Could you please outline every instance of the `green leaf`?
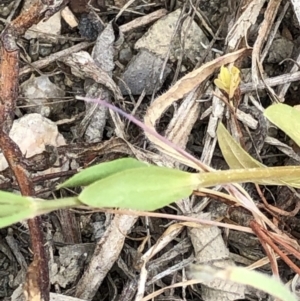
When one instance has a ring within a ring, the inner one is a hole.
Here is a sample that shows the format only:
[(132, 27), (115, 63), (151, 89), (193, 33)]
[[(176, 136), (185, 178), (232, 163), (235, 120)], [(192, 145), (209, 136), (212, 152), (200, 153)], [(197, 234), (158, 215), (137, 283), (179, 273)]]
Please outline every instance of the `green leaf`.
[(79, 206), (83, 204), (76, 198), (78, 197), (73, 197), (54, 200), (44, 200), (36, 199), (29, 197), (21, 196), (17, 194), (1, 191), (0, 192), (0, 229), (11, 225), (20, 221), (29, 219), (42, 214), (48, 213), (55, 210)]
[(6, 216), (8, 215), (12, 215), (21, 211), (27, 210), (27, 209), (31, 207), (32, 203), (32, 199), (29, 197), (20, 196), (20, 195), (12, 193), (1, 191), (0, 192), (0, 217)]
[(198, 184), (198, 174), (193, 174), (174, 169), (153, 166), (134, 169), (126, 170), (105, 178), (92, 184), (84, 189), (78, 197), (81, 202), (92, 207), (114, 207), (138, 210), (156, 210), (180, 199), (189, 196)]
[(283, 104), (275, 104), (268, 107), (264, 112), (265, 117), (284, 132), (300, 147), (300, 111), (290, 106)]
[[(1, 216), (0, 219), (0, 229), (3, 228), (7, 227), (14, 224), (27, 219), (35, 217), (37, 215), (39, 215), (31, 208), (29, 208), (15, 213), (7, 216)], [(1, 207), (0, 209), (1, 211)]]
[(223, 155), (229, 167), (233, 169), (252, 168), (267, 167), (262, 164), (247, 153), (233, 138), (226, 129), (222, 123), (220, 123), (217, 130), (217, 136), (219, 145)]
[(290, 301), (298, 301), (295, 295), (291, 293), (289, 289), (281, 282), (274, 278), (256, 271), (249, 270), (245, 268), (239, 267), (228, 267), (224, 269), (218, 269), (212, 266), (193, 265), (191, 268), (191, 274), (193, 278), (202, 281), (211, 281), (215, 279), (220, 279), (224, 281), (230, 281), (241, 284), (251, 286), (255, 288), (263, 291), (277, 298), (275, 300)]
[(17, 194), (1, 191), (0, 192), (0, 228), (3, 228), (9, 226), (22, 220), (30, 218), (35, 216), (35, 210), (34, 201), (32, 198), (18, 195)]
[[(231, 169), (239, 169), (244, 168), (246, 173), (248, 174), (243, 177), (248, 179), (248, 182), (252, 182), (263, 185), (288, 185), (296, 188), (300, 188), (300, 177), (297, 175), (293, 176), (292, 174), (289, 176), (285, 174), (281, 176), (279, 171), (285, 171), (283, 166), (281, 170), (271, 168), (264, 165), (249, 155), (233, 138), (226, 129), (221, 122), (218, 127), (217, 132), (218, 141), (220, 148), (225, 160)], [(246, 169), (252, 168), (260, 169), (251, 177), (246, 170)], [(237, 179), (232, 182), (246, 182), (245, 180), (238, 181)], [(292, 173), (295, 172), (292, 166)], [(263, 176), (264, 171), (266, 176), (264, 178)], [(243, 178), (242, 171), (240, 171)], [(261, 173), (259, 171), (261, 168)], [(256, 174), (256, 178), (254, 177)]]
[(57, 186), (57, 189), (68, 187), (86, 186), (101, 179), (105, 178), (114, 174), (118, 172), (123, 171), (129, 169), (133, 169), (148, 166), (144, 163), (132, 158), (123, 158), (116, 160), (112, 161), (98, 164), (94, 166), (89, 167), (79, 172), (63, 183)]

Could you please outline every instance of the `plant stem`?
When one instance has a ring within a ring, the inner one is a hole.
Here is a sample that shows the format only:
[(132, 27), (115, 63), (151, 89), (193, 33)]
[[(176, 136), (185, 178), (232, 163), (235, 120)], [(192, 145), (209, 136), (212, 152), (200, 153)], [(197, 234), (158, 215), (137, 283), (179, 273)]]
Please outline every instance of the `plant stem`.
[(70, 198), (54, 199), (56, 200), (42, 201), (36, 200), (35, 203), (36, 201), (37, 210), (38, 214), (42, 214), (49, 213), (49, 212), (61, 209), (63, 209), (75, 207), (82, 205), (82, 204), (77, 197), (68, 197)]
[(271, 185), (289, 185), (297, 188), (300, 187), (300, 166), (288, 166), (286, 167), (272, 167), (260, 168), (240, 169), (236, 169), (221, 171), (202, 173), (198, 174), (199, 183), (199, 187), (209, 187), (223, 184), (234, 183), (252, 182), (260, 184)]

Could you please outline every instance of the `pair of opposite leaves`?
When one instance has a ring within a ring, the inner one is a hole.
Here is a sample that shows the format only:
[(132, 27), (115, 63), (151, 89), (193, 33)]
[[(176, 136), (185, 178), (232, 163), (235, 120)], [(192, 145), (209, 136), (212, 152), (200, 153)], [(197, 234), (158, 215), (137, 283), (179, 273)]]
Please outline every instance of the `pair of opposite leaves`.
[[(92, 207), (114, 207), (138, 210), (155, 210), (165, 206), (181, 198), (187, 197), (201, 187), (207, 187), (222, 184), (238, 182), (253, 182), (266, 185), (287, 185), (300, 188), (300, 168), (296, 166), (278, 167), (267, 167), (254, 159), (241, 148), (230, 135), (221, 123), (217, 132), (219, 145), (230, 170), (202, 173), (190, 173), (179, 170), (149, 165), (131, 158), (120, 159), (90, 167), (78, 173), (62, 184), (57, 188), (80, 186), (86, 186), (78, 196), (79, 202)], [(264, 114), (271, 122), (281, 129), (300, 146), (300, 135), (296, 132), (300, 127), (300, 112), (289, 106), (282, 104), (275, 104), (266, 109)]]
[[(253, 182), (268, 185), (287, 185), (300, 188), (300, 170), (299, 166), (275, 167), (267, 167), (254, 159), (241, 148), (220, 123), (217, 132), (220, 148), (227, 163), (232, 169), (224, 171), (190, 173), (174, 169), (149, 165), (131, 158), (120, 159), (90, 167), (78, 173), (57, 188), (81, 186), (86, 186), (78, 196), (48, 201), (40, 200), (0, 191), (0, 228), (7, 226), (21, 220), (33, 217), (37, 215), (68, 207), (75, 207), (83, 204), (92, 207), (114, 207), (138, 210), (155, 210), (165, 206), (179, 199), (187, 197), (196, 189), (234, 182)], [(266, 109), (264, 114), (270, 121), (281, 129), (300, 146), (300, 112), (293, 108), (282, 104), (277, 104)]]

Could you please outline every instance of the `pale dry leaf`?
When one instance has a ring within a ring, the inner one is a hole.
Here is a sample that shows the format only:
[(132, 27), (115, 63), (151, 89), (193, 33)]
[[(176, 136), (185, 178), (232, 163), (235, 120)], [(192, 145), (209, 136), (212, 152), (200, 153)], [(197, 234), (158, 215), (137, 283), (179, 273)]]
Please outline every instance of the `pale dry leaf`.
[[(201, 162), (202, 162), (207, 165), (211, 165), (211, 161), (214, 153), (215, 151), (216, 141), (217, 143), (216, 131), (219, 121), (222, 120), (225, 110), (225, 104), (226, 103), (222, 102), (221, 98), (223, 94), (222, 93), (219, 89), (216, 89), (215, 94), (212, 99), (211, 112), (209, 115), (209, 120), (206, 133), (205, 132), (204, 142), (204, 146), (201, 157)], [(200, 117), (203, 118), (203, 115)]]
[[(212, 263), (222, 268), (227, 267), (234, 266), (234, 262), (230, 258), (229, 251), (224, 242), (220, 229), (214, 226), (210, 227), (207, 226), (198, 228), (194, 227), (188, 227), (188, 233), (194, 249), (195, 255), (195, 262), (198, 264), (208, 264)], [(245, 286), (231, 283), (221, 280), (215, 280), (215, 279), (204, 284), (201, 284), (202, 295), (202, 299), (206, 301), (225, 300), (235, 300), (238, 298), (244, 298), (245, 290)], [(192, 214), (193, 217), (210, 220), (211, 216), (210, 213), (202, 213), (198, 214)]]
[[(96, 65), (106, 72), (108, 76), (112, 77), (112, 72), (115, 66), (113, 58), (115, 50), (114, 47), (115, 37), (112, 23), (110, 22), (98, 37), (92, 52), (92, 57)], [(102, 141), (103, 133), (108, 114), (108, 109), (95, 103), (91, 103), (85, 102), (86, 109), (85, 116), (81, 123), (82, 129), (81, 133), (85, 132), (85, 141), (92, 142)], [(89, 79), (85, 81), (85, 86), (86, 96), (92, 98), (98, 98), (106, 101), (110, 103), (111, 101), (111, 93), (103, 85), (94, 82)]]
[(235, 49), (238, 45), (239, 41), (244, 37), (246, 36), (249, 29), (256, 21), (259, 14), (265, 2), (265, 0), (255, 0), (248, 4), (246, 9), (245, 10), (231, 29), (228, 33), (226, 38), (226, 42), (228, 45), (230, 49)]
[(269, 136), (267, 136), (265, 140), (265, 143), (272, 145), (278, 148), (278, 149), (289, 157), (299, 162), (300, 162), (300, 156), (294, 151), (292, 147), (288, 146), (288, 145), (283, 143), (277, 139)]
[(185, 148), (187, 142), (191, 131), (195, 123), (198, 118), (200, 107), (200, 103), (195, 101), (197, 97), (196, 91), (193, 91), (185, 98), (181, 105), (178, 109), (176, 113), (173, 117), (169, 124), (165, 135), (167, 139), (168, 139), (180, 147)]
[[(272, 300), (292, 301), (296, 301), (297, 299), (284, 284), (279, 281), (276, 277), (272, 277), (263, 273), (258, 272), (249, 270), (242, 267), (233, 267), (221, 268), (211, 265), (193, 265), (190, 270), (191, 274), (193, 278), (207, 282), (212, 280), (217, 279), (243, 285), (247, 285), (257, 289), (265, 292), (274, 297)], [(230, 299), (225, 299), (217, 299), (220, 300), (229, 301)], [(238, 300), (236, 297), (230, 300)]]
[(237, 110), (236, 115), (237, 113), (237, 119), (242, 122), (244, 122), (242, 123), (251, 129), (254, 130), (256, 130), (258, 126), (258, 121), (252, 117), (252, 115), (248, 113), (246, 113), (238, 109)]
[(65, 22), (72, 28), (74, 28), (78, 26), (78, 21), (74, 14), (73, 13), (68, 6), (62, 10), (61, 15)]
[[(255, 86), (257, 87), (260, 81), (259, 79), (262, 78), (263, 70), (262, 62), (261, 57), (262, 48), (266, 40), (266, 38), (269, 34), (273, 24), (279, 8), (281, 1), (268, 1), (268, 5), (265, 11), (264, 16), (264, 21), (260, 24), (257, 37), (253, 47), (252, 58), (252, 79)], [(268, 87), (269, 92), (273, 91)], [(272, 92), (271, 95), (276, 93)], [(264, 0), (259, 1), (265, 2)]]
[(161, 289), (158, 290), (151, 293), (139, 301), (144, 301), (153, 300), (153, 298), (158, 296), (162, 294), (164, 292), (168, 290), (173, 289), (179, 287), (183, 287), (183, 288), (189, 285), (191, 286), (202, 282), (203, 281), (196, 280), (192, 279), (194, 280), (191, 280), (180, 282), (175, 283), (169, 286), (166, 286)]
[[(148, 109), (144, 118), (144, 122), (146, 126), (155, 131), (155, 125), (156, 123), (162, 115), (173, 102), (178, 101), (194, 89), (209, 76), (213, 73), (215, 69), (227, 64), (232, 63), (238, 59), (250, 53), (250, 49), (242, 49), (237, 51), (216, 59), (203, 65), (203, 66), (189, 73), (175, 83), (168, 91), (157, 98)], [(145, 133), (147, 137), (159, 150), (175, 159), (181, 163), (196, 169), (199, 170), (199, 166), (185, 157), (176, 150), (175, 150), (170, 146), (163, 143), (156, 137), (149, 133)]]
[(148, 262), (158, 253), (164, 248), (173, 240), (183, 231), (185, 225), (181, 223), (175, 223), (177, 224), (173, 224), (167, 228), (157, 241), (141, 258), (144, 262)]
[(179, 223), (170, 226), (162, 235), (157, 241), (155, 245), (150, 248), (141, 258), (141, 263), (142, 261), (143, 265), (141, 269), (141, 275), (139, 279), (138, 290), (135, 300), (136, 301), (140, 301), (143, 299), (147, 277), (146, 278), (147, 272), (146, 266), (150, 259), (152, 258), (181, 233), (184, 228), (184, 226)]
[(88, 52), (83, 51), (79, 51), (68, 56), (60, 58), (58, 59), (70, 67), (74, 75), (84, 79), (89, 78), (93, 79), (94, 81), (103, 85), (113, 93), (114, 97), (118, 100), (122, 100), (123, 98), (120, 90), (111, 77), (102, 68), (97, 65)]
[[(171, 141), (176, 145), (181, 148), (185, 149), (191, 132), (193, 127), (195, 123), (199, 117), (200, 107), (200, 103), (196, 101), (198, 96), (197, 89), (195, 89), (187, 95), (184, 99), (171, 120), (166, 131), (165, 135), (167, 139)], [(190, 198), (184, 198), (177, 202), (178, 207), (182, 210), (182, 212), (190, 211), (191, 207)], [(161, 155), (162, 159), (165, 159), (167, 166), (172, 167), (176, 167), (177, 163), (174, 159), (168, 156)]]
[(79, 281), (76, 287), (75, 297), (87, 300), (92, 300), (97, 292), (99, 287), (106, 276), (119, 256), (124, 244), (124, 240), (139, 216), (130, 216), (121, 214), (123, 215), (116, 215), (106, 230), (104, 234), (96, 246), (95, 251), (87, 268), (81, 279)]

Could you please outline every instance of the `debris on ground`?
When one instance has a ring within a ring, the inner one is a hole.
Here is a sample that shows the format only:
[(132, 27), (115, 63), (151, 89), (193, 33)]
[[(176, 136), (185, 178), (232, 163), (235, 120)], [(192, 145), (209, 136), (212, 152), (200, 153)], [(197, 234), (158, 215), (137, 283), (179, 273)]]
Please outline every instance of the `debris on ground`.
[[(275, 103), (282, 103), (295, 108), (299, 107), (300, 57), (300, 6), (297, 0), (257, 0), (247, 1), (197, 0), (181, 1), (116, 0), (34, 1), (2, 0), (0, 5), (0, 189), (44, 201), (79, 196), (83, 187), (56, 189), (65, 179), (90, 166), (126, 157), (132, 157), (147, 163), (196, 173), (250, 167), (298, 166), (300, 161), (299, 145), (265, 117), (264, 112)], [(271, 300), (267, 293), (230, 280), (211, 277), (196, 285), (192, 270), (202, 265), (226, 271), (240, 266), (279, 278), (299, 297), (299, 244), (299, 189), (282, 182), (278, 187), (267, 183), (228, 184), (195, 190), (192, 196), (178, 200), (154, 212), (142, 212), (109, 208), (76, 208), (59, 210), (0, 229), (0, 298), (4, 300), (107, 300), (111, 301), (182, 300), (228, 301), (233, 300)], [(131, 115), (125, 118), (109, 107), (101, 106), (98, 99)], [(144, 122), (142, 129), (133, 122), (133, 117)], [(162, 134), (169, 142), (159, 139)], [(0, 218), (5, 218), (5, 209)], [(231, 155), (232, 161), (225, 160)]]

